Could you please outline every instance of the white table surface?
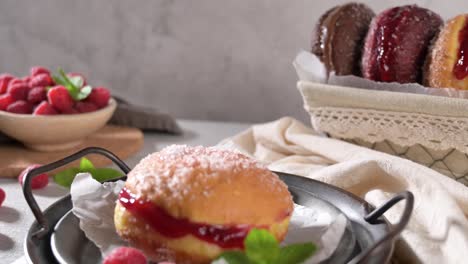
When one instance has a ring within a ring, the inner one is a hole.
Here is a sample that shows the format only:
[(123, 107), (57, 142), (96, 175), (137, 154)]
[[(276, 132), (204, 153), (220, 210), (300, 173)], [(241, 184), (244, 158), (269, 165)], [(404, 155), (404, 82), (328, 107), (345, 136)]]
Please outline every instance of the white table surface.
[[(0, 178), (0, 187), (4, 189), (7, 197), (2, 207), (0, 207), (0, 263), (26, 263), (24, 259), (20, 259), (23, 255), (23, 240), (34, 218), (25, 201), (19, 184), (16, 179), (12, 179)], [(180, 136), (154, 133), (145, 133), (145, 140), (143, 149), (134, 156), (126, 160), (127, 164), (132, 167), (142, 158), (148, 154), (157, 151), (166, 146), (172, 144), (203, 145), (207, 146), (217, 144), (220, 140), (234, 135), (248, 128), (250, 124), (201, 121), (179, 120), (179, 123), (184, 131), (184, 134)], [(67, 189), (60, 187), (51, 182), (47, 187), (41, 190), (35, 190), (34, 194), (41, 208), (44, 209), (57, 200), (68, 193)]]

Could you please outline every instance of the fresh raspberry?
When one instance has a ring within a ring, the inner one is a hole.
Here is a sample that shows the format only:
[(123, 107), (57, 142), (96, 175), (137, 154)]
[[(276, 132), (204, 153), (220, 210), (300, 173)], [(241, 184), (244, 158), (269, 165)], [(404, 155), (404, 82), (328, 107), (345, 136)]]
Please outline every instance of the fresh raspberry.
[(21, 83), (25, 83), (24, 80), (23, 80), (20, 78), (14, 78), (10, 81), (9, 86), (10, 86), (14, 84)]
[(47, 93), (45, 87), (39, 86), (37, 87), (35, 87), (29, 90), (27, 97), (27, 101), (31, 103), (32, 104), (36, 104), (46, 100), (47, 98)]
[[(47, 186), (49, 181), (49, 176), (47, 173), (43, 173), (32, 178), (31, 183), (31, 188), (34, 189), (41, 189)], [(18, 181), (19, 181), (22, 186), (23, 184), (26, 173), (33, 169), (42, 166), (38, 164), (34, 164), (27, 167), (27, 168), (22, 171), (18, 177)]]
[(88, 102), (80, 101), (75, 104), (76, 111), (77, 110), (79, 111), (77, 112), (83, 113), (92, 112), (98, 110), (97, 106), (92, 103)]
[(1, 188), (0, 189), (0, 207), (1, 207), (6, 197), (6, 195), (5, 191)]
[(0, 96), (0, 110), (5, 111), (9, 105), (16, 101), (14, 99), (10, 94), (4, 94)]
[[(78, 76), (82, 78), (83, 82), (83, 87), (87, 85), (87, 81), (83, 75), (78, 73), (68, 73), (67, 76), (72, 77)], [(79, 88), (81, 88), (80, 86)]]
[(55, 86), (48, 91), (47, 95), (49, 103), (56, 109), (60, 111), (61, 112), (66, 112), (71, 110), (74, 102), (67, 89), (63, 86)]
[(32, 77), (30, 81), (29, 80), (29, 85), (30, 87), (45, 86), (49, 86), (54, 85), (54, 81), (52, 79), (49, 74), (48, 74), (42, 73), (44, 74), (38, 74)]
[(50, 77), (50, 72), (47, 68), (40, 66), (34, 66), (36, 67), (32, 67), (30, 71), (31, 76), (35, 76), (39, 74), (44, 74), (44, 73), (49, 75)]
[(74, 114), (78, 114), (80, 113), (77, 109), (73, 108), (70, 109), (65, 111), (60, 112), (62, 113), (60, 114), (70, 115)]
[(28, 102), (23, 100), (19, 100), (19, 101), (14, 102), (9, 105), (6, 110), (8, 112), (20, 114), (31, 114), (33, 109), (32, 105)]
[(20, 79), (27, 84), (29, 84), (30, 80), (31, 82), (32, 77), (30, 76), (25, 76), (22, 78)]
[(3, 74), (1, 75), (0, 76), (0, 94), (3, 94), (7, 92), (8, 86), (11, 80), (15, 77), (9, 74)]
[(108, 89), (103, 87), (94, 87), (86, 100), (87, 102), (91, 102), (99, 108), (103, 108), (103, 107), (107, 106), (108, 103), (110, 98), (110, 93)]
[(144, 254), (140, 251), (134, 248), (128, 247), (119, 247), (112, 251), (105, 259), (103, 263), (104, 264), (146, 264), (147, 260)]
[(48, 101), (44, 101), (38, 105), (34, 110), (33, 114), (36, 115), (55, 115), (60, 114), (53, 108), (54, 107), (47, 102)]
[(29, 87), (26, 83), (22, 82), (14, 82), (16, 83), (10, 82), (7, 92), (16, 100), (26, 100), (29, 91)]
[(14, 76), (8, 73), (4, 73), (0, 74), (0, 80), (7, 80), (9, 81), (15, 78)]

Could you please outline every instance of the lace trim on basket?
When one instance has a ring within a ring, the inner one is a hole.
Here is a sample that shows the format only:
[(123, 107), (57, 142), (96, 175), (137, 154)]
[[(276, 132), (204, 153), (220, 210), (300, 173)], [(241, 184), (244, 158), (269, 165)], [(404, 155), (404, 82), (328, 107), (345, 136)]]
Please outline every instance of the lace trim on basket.
[(348, 139), (361, 139), (373, 143), (388, 140), (402, 146), (412, 146), (418, 144), (437, 150), (445, 150), (453, 148), (468, 154), (468, 118), (436, 116), (424, 114), (386, 111), (366, 109), (331, 107), (314, 107), (308, 109), (314, 129), (319, 131), (328, 133), (334, 137)]

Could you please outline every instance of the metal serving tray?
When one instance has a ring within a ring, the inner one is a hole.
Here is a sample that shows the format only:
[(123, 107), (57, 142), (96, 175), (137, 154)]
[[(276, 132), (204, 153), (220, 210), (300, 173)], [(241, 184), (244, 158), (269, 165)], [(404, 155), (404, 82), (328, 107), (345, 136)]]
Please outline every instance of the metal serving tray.
[[(337, 249), (330, 258), (322, 263), (388, 263), (392, 255), (395, 240), (408, 222), (413, 208), (414, 198), (410, 192), (403, 192), (394, 196), (383, 205), (376, 209), (365, 201), (343, 190), (321, 182), (298, 176), (284, 173), (276, 172), (287, 185), (294, 199), (295, 203), (324, 210), (333, 215), (341, 213), (347, 217), (348, 223), (343, 237)], [(79, 227), (79, 221), (71, 211), (72, 206), (70, 195), (59, 200), (42, 212), (38, 206), (31, 192), (31, 179), (36, 175), (53, 170), (89, 154), (97, 154), (105, 156), (111, 160), (126, 174), (130, 171), (129, 167), (114, 154), (104, 149), (92, 147), (84, 149), (64, 159), (31, 170), (25, 177), (23, 191), (25, 197), (36, 219), (30, 228), (25, 239), (24, 249), (27, 260), (31, 263), (83, 263), (90, 264), (102, 262), (101, 255), (97, 247), (90, 241), (86, 237)], [(391, 226), (382, 215), (385, 212), (400, 200), (406, 200), (406, 204), (400, 220), (397, 224)]]

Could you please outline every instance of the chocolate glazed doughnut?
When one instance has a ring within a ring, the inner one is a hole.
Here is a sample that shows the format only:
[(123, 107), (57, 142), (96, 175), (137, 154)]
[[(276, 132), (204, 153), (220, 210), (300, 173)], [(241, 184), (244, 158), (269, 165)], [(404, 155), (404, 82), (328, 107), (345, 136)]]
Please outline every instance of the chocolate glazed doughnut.
[(370, 8), (363, 4), (357, 3), (351, 3), (335, 7), (327, 11), (319, 20), (315, 30), (312, 45), (312, 53), (319, 57), (326, 67), (329, 73), (333, 71), (338, 75), (353, 75), (360, 76), (360, 60), (362, 52), (363, 41), (366, 35), (370, 23), (375, 13)]
[(429, 45), (443, 23), (441, 17), (430, 10), (413, 5), (396, 7), (385, 10), (373, 19), (368, 34), (366, 38), (362, 61), (362, 71), (365, 78), (376, 81), (406, 83), (421, 82), (423, 65), (426, 57)]

